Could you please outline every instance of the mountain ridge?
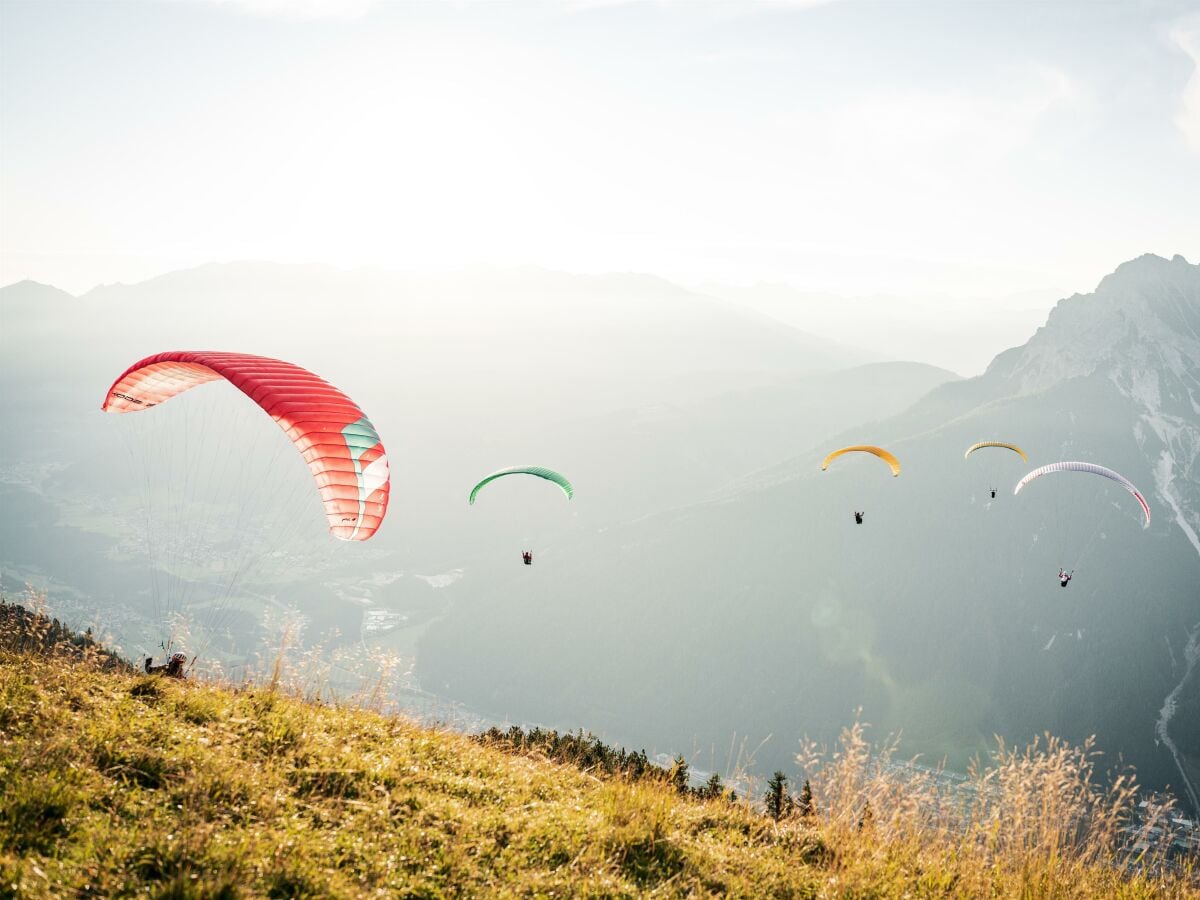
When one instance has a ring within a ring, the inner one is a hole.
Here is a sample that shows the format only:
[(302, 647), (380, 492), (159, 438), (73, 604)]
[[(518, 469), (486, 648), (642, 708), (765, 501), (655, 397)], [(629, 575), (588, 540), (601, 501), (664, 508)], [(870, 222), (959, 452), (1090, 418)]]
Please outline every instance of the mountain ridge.
[[(905, 468), (900, 479), (884, 478), (868, 460), (819, 472), (819, 446), (717, 494), (719, 501), (641, 521), (634, 533), (583, 556), (579, 578), (605, 586), (558, 612), (553, 605), (573, 581), (555, 575), (528, 593), (490, 596), (486, 607), (470, 602), (429, 631), (418, 666), (431, 685), (452, 684), (451, 695), (484, 709), (557, 725), (591, 708), (593, 726), (643, 728), (646, 734), (690, 736), (700, 746), (728, 744), (731, 731), (757, 738), (802, 727), (828, 735), (857, 703), (882, 727), (904, 730), (921, 752), (966, 766), (972, 744), (997, 731), (1015, 741), (1047, 727), (1081, 738), (1095, 732), (1106, 749), (1126, 754), (1157, 785), (1175, 784), (1193, 805), (1200, 757), (1195, 669), (1200, 558), (1188, 532), (1160, 514), (1146, 536), (1134, 511), (1078, 496), (1064, 521), (1046, 503), (1078, 492), (1069, 480), (1012, 498), (1011, 487), (1030, 466), (1063, 458), (1099, 461), (1131, 477), (1161, 511), (1173, 495), (1188, 524), (1200, 507), (1192, 448), (1200, 444), (1187, 420), (1169, 448), (1162, 444), (1144, 395), (1128, 390), (1128, 377), (1150, 378), (1162, 338), (1158, 319), (1129, 332), (1130, 314), (1095, 321), (1095, 297), (1079, 295), (1022, 347), (1013, 348), (990, 373), (937, 386), (903, 413), (841, 433), (828, 444), (880, 443), (897, 451)], [(583, 626), (600, 646), (618, 639), (609, 626), (584, 610), (594, 602), (615, 617), (644, 615), (658, 636), (654, 651), (672, 664), (645, 660), (649, 647), (630, 647), (641, 681), (660, 685), (666, 707), (653, 717), (649, 702), (620, 668), (585, 651), (566, 662), (539, 636), (520, 635), (489, 612), (502, 607), (510, 617), (550, 616), (561, 635)], [(1200, 304), (1200, 266), (1153, 257), (1122, 268), (1122, 278), (1106, 283), (1099, 305), (1119, 307), (1133, 284), (1135, 307), (1151, 317), (1178, 305), (1157, 274), (1163, 265), (1180, 274), (1165, 283), (1184, 288), (1183, 323)], [(731, 676), (708, 708), (672, 682), (707, 684), (705, 654), (752, 661), (753, 678)], [(961, 459), (966, 446), (983, 439), (1016, 441), (1032, 455), (1028, 468), (1016, 457), (995, 460), (996, 474)], [(517, 674), (475, 639), (476, 629), (502, 633), (531, 671)], [(1086, 350), (1113, 351), (1119, 364), (1129, 335), (1155, 335), (1119, 372), (1083, 358)], [(779, 634), (762, 646), (718, 623), (769, 622)], [(1168, 364), (1158, 374), (1161, 384), (1184, 379), (1162, 394), (1187, 403), (1190, 371)], [(1053, 361), (1059, 339), (1078, 344), (1070, 369), (1042, 365), (1041, 383), (1032, 378), (1042, 354)], [(506, 678), (552, 685), (542, 703), (522, 704)], [(1062, 596), (1053, 572), (1083, 553), (1083, 576)], [(1092, 304), (1087, 341), (1071, 333), (1076, 310)], [(865, 529), (841, 525), (849, 510), (870, 508)], [(767, 750), (765, 765), (781, 764), (785, 754)], [(485, 683), (474, 674), (477, 668), (497, 667)], [(1162, 734), (1169, 734), (1180, 755), (1163, 746)], [(1070, 627), (1070, 644), (1053, 638)], [(585, 685), (600, 695), (589, 705)], [(987, 487), (1002, 488), (993, 503)], [(458, 647), (444, 644), (452, 629)]]

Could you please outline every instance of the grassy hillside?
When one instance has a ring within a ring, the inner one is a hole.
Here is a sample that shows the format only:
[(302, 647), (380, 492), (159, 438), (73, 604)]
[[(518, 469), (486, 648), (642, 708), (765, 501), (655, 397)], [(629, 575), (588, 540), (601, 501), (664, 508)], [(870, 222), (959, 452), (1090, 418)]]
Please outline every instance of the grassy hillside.
[(341, 707), (289, 695), (280, 682), (255, 687), (197, 684), (150, 676), (119, 666), (85, 642), (61, 641), (57, 650), (29, 637), (28, 618), (0, 619), (0, 896), (288, 897), (711, 894), (746, 896), (1200, 896), (1165, 874), (1123, 874), (1112, 862), (1112, 823), (1083, 835), (1077, 820), (1084, 756), (1062, 747), (1011, 756), (1015, 765), (997, 768), (996, 791), (1027, 790), (1029, 803), (1009, 802), (1005, 816), (972, 833), (929, 824), (937, 801), (925, 785), (887, 775), (854, 731), (836, 754), (810, 758), (817, 813), (802, 817), (795, 806), (777, 822), (745, 802), (683, 794), (667, 777), (597, 776), (526, 746), (497, 746), (367, 709)]

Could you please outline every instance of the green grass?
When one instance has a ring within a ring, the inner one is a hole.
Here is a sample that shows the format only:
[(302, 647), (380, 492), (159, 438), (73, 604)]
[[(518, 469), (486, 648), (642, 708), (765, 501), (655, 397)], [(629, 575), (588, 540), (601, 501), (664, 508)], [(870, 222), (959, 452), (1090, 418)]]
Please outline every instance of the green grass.
[[(87, 660), (0, 649), (0, 896), (228, 897), (659, 896), (702, 895), (799, 897), (1120, 896), (1199, 896), (1181, 881), (1154, 875), (1124, 875), (1107, 860), (986, 847), (905, 827), (883, 795), (872, 800), (872, 825), (859, 829), (834, 814), (775, 823), (746, 803), (681, 796), (668, 782), (602, 776), (376, 712), (312, 702), (277, 691), (180, 682), (101, 668)], [(834, 768), (853, 754), (829, 760), (830, 790), (848, 773)]]

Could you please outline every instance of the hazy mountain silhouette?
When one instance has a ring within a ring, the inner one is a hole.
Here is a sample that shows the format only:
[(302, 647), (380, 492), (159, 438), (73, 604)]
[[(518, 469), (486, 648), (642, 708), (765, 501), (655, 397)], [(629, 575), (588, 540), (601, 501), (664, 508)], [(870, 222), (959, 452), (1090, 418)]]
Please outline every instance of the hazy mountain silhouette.
[[(216, 554), (177, 523), (213, 515), (186, 467), (173, 473), (193, 494), (163, 496), (172, 512), (145, 516), (143, 492), (151, 481), (171, 487), (158, 457), (197, 462), (213, 487), (247, 484), (243, 469), (268, 468), (282, 436), (269, 418), (251, 415), (235, 420), (208, 408), (213, 385), (146, 417), (106, 417), (97, 409), (111, 380), (135, 359), (166, 348), (213, 347), (280, 356), (310, 367), (345, 389), (367, 410), (383, 435), (393, 464), (393, 511), (376, 539), (317, 565), (301, 558), (285, 581), (260, 571), (242, 582), (244, 608), (223, 656), (234, 661), (265, 638), (261, 618), (270, 597), (304, 615), (310, 639), (334, 628), (350, 641), (373, 614), (395, 626), (401, 652), (410, 653), (413, 636), (463, 588), (459, 578), (505, 578), (525, 539), (540, 551), (627, 519), (685, 505), (749, 469), (761, 468), (853, 423), (895, 413), (953, 374), (920, 364), (870, 364), (831, 376), (870, 357), (646, 275), (584, 277), (534, 270), (486, 270), (422, 276), (237, 262), (172, 273), (137, 285), (106, 285), (78, 297), (27, 282), (0, 290), (5, 342), (0, 374), (13, 427), (0, 436), (0, 488), (7, 513), (0, 539), (0, 581), (12, 591), (28, 580), (52, 586), (52, 600), (69, 620), (113, 635), (132, 652), (155, 635), (152, 595), (163, 591), (161, 567), (196, 571)], [(482, 473), (518, 461), (546, 462), (568, 471), (581, 490), (570, 505), (499, 485), (474, 509), (465, 504), (466, 490)], [(174, 559), (157, 559), (148, 545), (147, 523), (163, 533), (152, 542)], [(254, 504), (272, 505), (269, 493), (251, 484)], [(211, 601), (221, 580), (195, 591)], [(229, 406), (250, 409), (235, 393)]]
[[(1194, 674), (1200, 621), (1200, 481), (1196, 476), (1200, 374), (1200, 266), (1148, 256), (1123, 265), (1091, 294), (1064, 299), (1028, 344), (999, 355), (983, 377), (941, 385), (908, 410), (877, 424), (850, 429), (781, 465), (755, 472), (707, 502), (621, 526), (572, 544), (567, 563), (501, 588), (476, 586), (427, 636), (419, 659), (426, 682), (493, 713), (566, 726), (582, 723), (671, 745), (728, 748), (733, 732), (776, 736), (760, 756), (765, 766), (787, 763), (800, 733), (828, 737), (861, 704), (877, 728), (904, 731), (907, 747), (960, 765), (995, 732), (1022, 741), (1046, 729), (1076, 739), (1096, 733), (1109, 753), (1123, 753), (1152, 784), (1174, 784), (1191, 803), (1200, 753), (1200, 678)], [(965, 447), (982, 439), (1014, 440), (1031, 454), (1030, 466), (1065, 458), (1097, 461), (1121, 471), (1143, 489), (1156, 513), (1151, 529), (1141, 530), (1137, 505), (1120, 491), (1068, 476), (1046, 479), (1014, 498), (1011, 488), (1026, 469), (1018, 457), (963, 460)], [(818, 463), (828, 448), (851, 442), (883, 442), (902, 459), (905, 474), (893, 480), (875, 459), (848, 460), (821, 474)], [(1055, 577), (1059, 564), (1078, 569), (1073, 586), (1062, 592)], [(851, 522), (853, 509), (868, 509), (864, 528)]]
[(801, 290), (786, 284), (760, 283), (745, 288), (712, 283), (702, 288), (708, 293), (806, 330), (868, 349), (887, 358), (919, 359), (961, 372), (980, 372), (1000, 349), (1024, 340), (1044, 319), (1057, 294), (1042, 290), (992, 298), (966, 298), (950, 296), (900, 297), (883, 295), (849, 296)]
[[(286, 582), (251, 584), (233, 658), (263, 638), (261, 594), (303, 613), (313, 638), (331, 627), (356, 640), (369, 611), (406, 623), (372, 642), (410, 654), (420, 639), (419, 685), (498, 717), (588, 728), (672, 751), (729, 747), (733, 735), (776, 736), (759, 754), (764, 766), (787, 765), (799, 734), (831, 735), (860, 704), (877, 728), (904, 730), (907, 747), (961, 764), (995, 732), (1021, 740), (1046, 729), (1075, 739), (1096, 732), (1106, 750), (1124, 752), (1151, 784), (1198, 782), (1200, 696), (1192, 666), (1200, 655), (1197, 435), (1197, 266), (1146, 256), (1121, 267), (1092, 293), (1064, 299), (1029, 343), (999, 355), (983, 376), (963, 381), (925, 364), (884, 363), (724, 303), (642, 275), (582, 277), (530, 270), (419, 276), (247, 263), (208, 266), (129, 286), (104, 286), (78, 298), (29, 282), (0, 290), (6, 344), (0, 372), (13, 427), (4, 431), (2, 575), (9, 590), (29, 579), (52, 585), (54, 604), (134, 642), (150, 630), (146, 564), (113, 530), (135, 531), (132, 487), (116, 476), (121, 446), (98, 406), (109, 381), (134, 359), (163, 348), (220, 347), (286, 357), (320, 372), (356, 396), (384, 435), (394, 465), (393, 511), (368, 551)], [(1065, 480), (1010, 494), (1024, 468), (1016, 456), (961, 459), (966, 446), (979, 439), (1015, 440), (1035, 464), (1062, 458), (1090, 459), (1123, 471), (1150, 497), (1155, 523), (1144, 533), (1126, 495)], [(473, 508), (464, 495), (478, 475), (515, 461), (553, 464), (572, 476), (575, 501), (499, 483)], [(818, 464), (829, 447), (864, 441), (886, 443), (903, 459), (904, 475), (892, 480), (875, 460), (845, 458), (824, 474)], [(1060, 564), (1079, 570), (1068, 592), (1053, 577)], [(537, 565), (525, 571), (516, 554), (528, 544), (538, 550)], [(853, 525), (851, 510), (868, 509), (865, 526)]]

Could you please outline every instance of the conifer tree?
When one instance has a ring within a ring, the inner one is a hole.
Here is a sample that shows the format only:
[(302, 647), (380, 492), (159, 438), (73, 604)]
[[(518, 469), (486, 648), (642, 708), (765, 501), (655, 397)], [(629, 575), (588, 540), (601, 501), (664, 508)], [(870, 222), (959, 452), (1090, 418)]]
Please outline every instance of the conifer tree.
[(673, 766), (670, 772), (670, 779), (678, 793), (686, 793), (688, 789), (689, 775), (689, 766), (685, 759), (680, 755), (675, 758)]
[(706, 782), (704, 786), (697, 791), (697, 795), (704, 799), (715, 799), (721, 797), (724, 792), (724, 787), (721, 781), (719, 774), (714, 772)]
[(798, 802), (798, 809), (799, 815), (805, 818), (812, 817), (815, 813), (815, 808), (813, 794), (809, 780), (805, 779)]
[(781, 818), (790, 814), (793, 806), (793, 799), (786, 789), (787, 779), (782, 771), (776, 771), (768, 783), (768, 788), (764, 798), (766, 805), (767, 814), (777, 821)]

